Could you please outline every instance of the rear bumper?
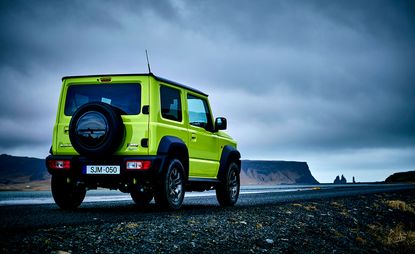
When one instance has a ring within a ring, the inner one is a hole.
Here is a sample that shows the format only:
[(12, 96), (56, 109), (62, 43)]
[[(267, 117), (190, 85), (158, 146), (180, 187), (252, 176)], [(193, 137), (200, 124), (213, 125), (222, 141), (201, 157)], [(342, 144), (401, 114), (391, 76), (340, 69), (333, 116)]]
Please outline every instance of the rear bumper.
[[(158, 180), (166, 159), (166, 156), (113, 156), (103, 159), (93, 159), (81, 156), (63, 156), (49, 155), (46, 159), (46, 166), (50, 174), (64, 177), (68, 177), (72, 181), (76, 181), (77, 183), (85, 185), (85, 187), (93, 189), (98, 187), (102, 187), (112, 189), (119, 189), (126, 192), (132, 186), (147, 186), (156, 184)], [(109, 165), (120, 166), (120, 174), (112, 174), (108, 175), (98, 174), (86, 174), (85, 169), (87, 165)], [(126, 170), (126, 162), (130, 160), (152, 161), (149, 169), (143, 170)], [(70, 160), (70, 168), (64, 169), (57, 169), (49, 167), (49, 160)]]

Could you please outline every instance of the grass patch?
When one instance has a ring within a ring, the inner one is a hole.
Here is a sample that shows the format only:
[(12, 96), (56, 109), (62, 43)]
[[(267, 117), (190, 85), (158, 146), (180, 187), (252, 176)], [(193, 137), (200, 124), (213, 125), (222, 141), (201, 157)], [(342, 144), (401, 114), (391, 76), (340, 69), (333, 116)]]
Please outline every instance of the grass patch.
[(306, 209), (308, 211), (316, 211), (317, 209), (318, 208), (314, 205), (307, 205), (303, 207), (305, 208), (303, 209)]
[(385, 239), (384, 238), (384, 243), (387, 245), (394, 245), (403, 243), (408, 245), (411, 246), (415, 246), (415, 231), (407, 230), (405, 230), (403, 224), (400, 224), (396, 226), (396, 227), (389, 230), (389, 233)]
[(396, 209), (404, 212), (408, 212), (414, 214), (415, 214), (414, 206), (403, 201), (399, 200), (391, 200), (384, 202), (391, 208)]
[(131, 222), (126, 224), (126, 228), (131, 229), (133, 229), (139, 227), (138, 223)]
[(343, 206), (343, 205), (335, 201), (334, 201), (330, 203), (331, 205), (332, 206), (339, 209), (344, 207)]
[(291, 205), (294, 207), (301, 207), (308, 211), (316, 211), (317, 209), (316, 205), (315, 203), (309, 204), (304, 204), (306, 205), (295, 203)]
[(359, 236), (358, 235), (355, 239), (357, 243), (361, 245), (365, 245), (366, 244), (366, 240)]
[(392, 246), (401, 247), (405, 246), (411, 249), (415, 248), (415, 231), (405, 229), (405, 225), (401, 223), (392, 228), (388, 229), (384, 227), (378, 223), (368, 225), (369, 231), (373, 235), (385, 246)]

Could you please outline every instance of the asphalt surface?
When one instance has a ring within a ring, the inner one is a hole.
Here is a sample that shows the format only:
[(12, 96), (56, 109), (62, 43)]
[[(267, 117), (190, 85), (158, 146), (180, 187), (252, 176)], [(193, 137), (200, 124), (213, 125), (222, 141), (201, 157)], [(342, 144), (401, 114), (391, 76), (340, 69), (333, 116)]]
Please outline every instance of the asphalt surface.
[[(132, 200), (126, 200), (125, 195), (120, 198), (108, 199), (113, 201), (98, 202), (91, 201), (83, 203), (77, 210), (71, 211), (65, 211), (60, 209), (54, 204), (49, 203), (43, 204), (11, 205), (6, 205), (0, 206), (0, 230), (4, 232), (7, 230), (11, 231), (16, 230), (43, 228), (61, 226), (70, 226), (88, 224), (113, 223), (128, 221), (140, 221), (153, 220), (155, 216), (168, 214), (191, 215), (195, 215), (212, 214), (221, 209), (225, 209), (219, 206), (213, 193), (200, 194), (186, 196), (182, 209), (178, 211), (160, 211), (153, 201), (148, 207), (137, 207)], [(339, 197), (350, 197), (368, 194), (399, 191), (406, 190), (415, 189), (415, 185), (405, 184), (387, 184), (353, 185), (352, 184), (343, 186), (327, 185), (321, 185), (318, 187), (300, 188), (292, 187), (286, 190), (264, 189), (257, 189), (249, 191), (244, 191), (240, 196), (236, 207), (226, 209), (243, 209), (247, 207), (256, 207), (279, 204), (290, 203), (299, 203), (302, 201), (321, 200)], [(10, 195), (27, 195), (35, 201), (39, 198), (47, 198), (49, 194), (41, 193), (26, 194), (16, 193)]]

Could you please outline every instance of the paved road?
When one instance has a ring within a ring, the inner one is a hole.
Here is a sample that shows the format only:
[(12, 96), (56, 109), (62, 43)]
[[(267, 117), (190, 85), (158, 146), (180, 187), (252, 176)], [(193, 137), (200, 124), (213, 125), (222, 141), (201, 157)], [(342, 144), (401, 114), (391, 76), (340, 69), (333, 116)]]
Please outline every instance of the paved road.
[[(0, 230), (18, 230), (45, 227), (76, 225), (90, 223), (97, 223), (152, 220), (156, 216), (171, 214), (179, 216), (191, 214), (196, 215), (210, 214), (221, 209), (244, 209), (254, 206), (265, 206), (271, 204), (335, 198), (339, 197), (363, 195), (375, 193), (399, 191), (411, 189), (415, 189), (415, 185), (395, 184), (397, 185), (371, 184), (369, 185), (345, 185), (341, 186), (331, 185), (308, 186), (264, 187), (252, 187), (244, 188), (236, 206), (232, 208), (220, 208), (213, 192), (197, 193), (190, 193), (186, 196), (183, 207), (180, 211), (171, 212), (159, 211), (153, 202), (149, 207), (143, 208), (135, 206), (127, 195), (116, 192), (105, 192), (95, 191), (88, 192), (86, 201), (76, 211), (62, 211), (51, 201), (49, 192), (35, 192), (27, 193), (23, 192), (5, 193), (0, 193)], [(19, 205), (14, 205), (10, 200), (21, 201), (14, 203)]]

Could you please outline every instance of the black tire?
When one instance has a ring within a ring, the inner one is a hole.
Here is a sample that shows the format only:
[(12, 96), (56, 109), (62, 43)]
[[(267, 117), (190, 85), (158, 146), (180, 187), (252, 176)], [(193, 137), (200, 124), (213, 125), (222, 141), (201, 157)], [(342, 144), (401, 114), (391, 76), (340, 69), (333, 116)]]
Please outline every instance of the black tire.
[(69, 134), (70, 140), (74, 148), (79, 154), (90, 157), (107, 156), (113, 154), (120, 146), (124, 138), (125, 128), (121, 116), (116, 108), (108, 104), (100, 102), (91, 102), (83, 105), (76, 110), (71, 119), (69, 127)]
[(153, 198), (153, 194), (149, 192), (143, 191), (145, 192), (142, 192), (136, 189), (133, 189), (130, 193), (131, 198), (132, 198), (136, 205), (141, 206), (146, 206), (150, 203)]
[(80, 206), (84, 199), (86, 194), (86, 189), (82, 187), (78, 187), (73, 183), (67, 181), (67, 177), (60, 176), (56, 175), (52, 175), (51, 186), (52, 194), (56, 204), (61, 208), (67, 210), (71, 210), (76, 208)]
[(183, 202), (185, 191), (185, 181), (184, 168), (180, 160), (176, 159), (169, 160), (165, 169), (162, 174), (161, 181), (158, 186), (155, 195), (155, 203), (163, 208), (173, 210), (181, 209), (180, 208)]
[(237, 163), (232, 162), (228, 165), (228, 169), (225, 173), (216, 189), (216, 196), (218, 201), (221, 206), (233, 206), (237, 201), (239, 196), (240, 188), (240, 184), (239, 167)]

